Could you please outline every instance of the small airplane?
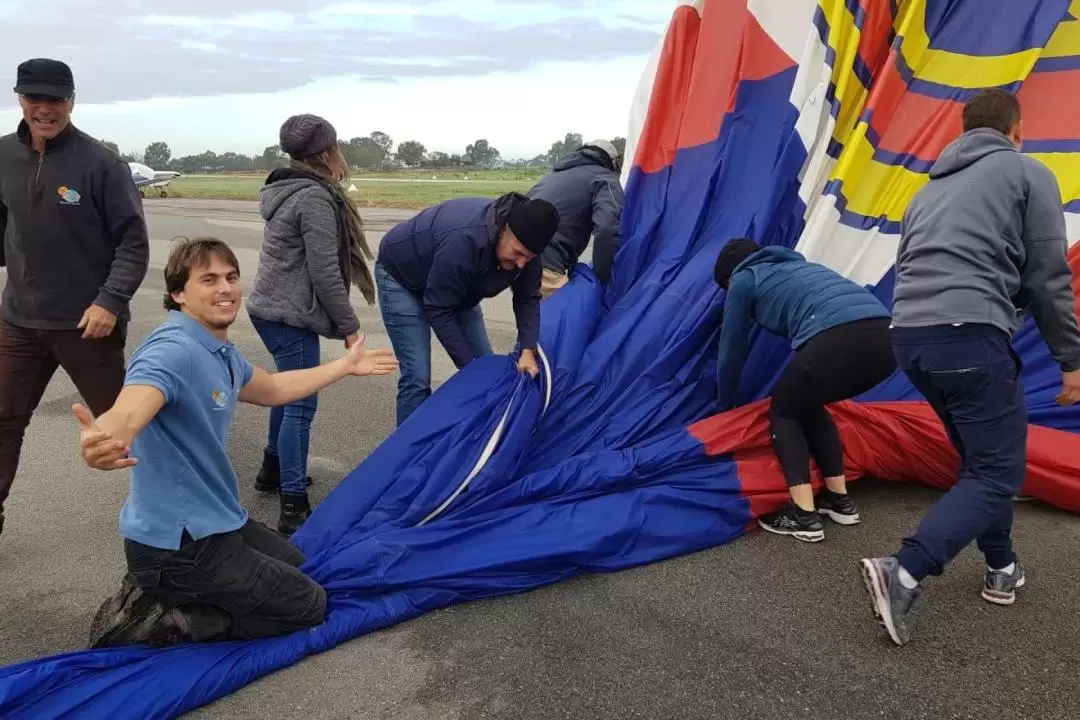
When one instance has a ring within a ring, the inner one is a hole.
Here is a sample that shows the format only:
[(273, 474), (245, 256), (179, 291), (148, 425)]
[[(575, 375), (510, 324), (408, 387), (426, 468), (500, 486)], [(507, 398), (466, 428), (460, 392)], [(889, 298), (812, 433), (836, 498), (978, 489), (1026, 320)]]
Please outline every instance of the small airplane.
[(133, 180), (140, 191), (140, 195), (145, 198), (147, 188), (159, 188), (159, 197), (167, 197), (166, 188), (173, 178), (181, 177), (181, 173), (173, 171), (156, 171), (144, 164), (136, 162), (129, 162)]

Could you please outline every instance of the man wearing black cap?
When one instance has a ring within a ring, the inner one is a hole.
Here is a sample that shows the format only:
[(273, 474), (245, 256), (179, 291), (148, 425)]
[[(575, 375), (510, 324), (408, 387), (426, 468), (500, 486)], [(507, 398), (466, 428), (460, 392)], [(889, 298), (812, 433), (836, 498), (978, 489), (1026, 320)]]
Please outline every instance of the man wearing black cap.
[(148, 236), (140, 198), (127, 165), (114, 152), (70, 124), (75, 91), (71, 70), (64, 62), (48, 59), (31, 59), (18, 66), (15, 88), (24, 117), (15, 133), (0, 138), (0, 263), (7, 268), (7, 280), (0, 303), (0, 532), (3, 526), (3, 506), (16, 474), (25, 429), (57, 367), (63, 367), (94, 414), (104, 413), (114, 402), (124, 382), (124, 352), (129, 301), (141, 283), (148, 267)]
[(430, 395), (431, 363), (430, 330), (434, 332), (459, 370), (478, 356), (492, 353), (479, 303), (512, 287), (520, 353), (518, 369), (536, 376), (539, 370), (534, 352), (538, 344), (542, 269), (540, 257), (558, 228), (560, 215), (550, 202), (530, 199), (520, 193), (508, 193), (494, 200), (483, 198), (456, 198), (432, 207), (391, 229), (382, 239), (375, 268), (382, 317), (400, 365), (397, 405), (398, 426)]

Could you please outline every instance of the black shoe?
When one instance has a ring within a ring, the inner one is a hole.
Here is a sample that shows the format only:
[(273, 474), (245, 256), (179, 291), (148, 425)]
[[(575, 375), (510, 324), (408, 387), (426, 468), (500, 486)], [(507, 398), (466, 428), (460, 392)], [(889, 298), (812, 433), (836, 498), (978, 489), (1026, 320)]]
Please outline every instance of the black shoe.
[(277, 490), (280, 486), (280, 465), (277, 455), (264, 450), (264, 456), (262, 464), (258, 472), (255, 482), (255, 489), (258, 491), (272, 491)]
[[(280, 488), (280, 466), (278, 456), (270, 453), (264, 449), (264, 455), (263, 462), (257, 475), (254, 486), (256, 490), (261, 492), (278, 491)], [(313, 480), (311, 476), (307, 476), (307, 486), (313, 485)]]
[(166, 607), (145, 593), (142, 589), (124, 582), (117, 593), (103, 602), (91, 623), (89, 647), (93, 649), (143, 643), (150, 643), (156, 627), (168, 611)]
[(761, 528), (772, 533), (792, 536), (803, 542), (818, 542), (824, 539), (823, 523), (819, 514), (816, 510), (807, 512), (796, 507), (790, 500), (785, 506), (775, 513), (759, 518), (758, 523)]
[(282, 493), (280, 514), (277, 528), (279, 532), (287, 537), (291, 536), (307, 519), (312, 514), (307, 494), (300, 494)]
[(848, 494), (840, 495), (826, 489), (819, 494), (817, 505), (819, 512), (827, 516), (836, 523), (843, 525), (854, 525), (860, 523), (860, 517), (855, 503)]
[(0, 535), (2, 535), (4, 524), (4, 512), (2, 507), (0, 507)]

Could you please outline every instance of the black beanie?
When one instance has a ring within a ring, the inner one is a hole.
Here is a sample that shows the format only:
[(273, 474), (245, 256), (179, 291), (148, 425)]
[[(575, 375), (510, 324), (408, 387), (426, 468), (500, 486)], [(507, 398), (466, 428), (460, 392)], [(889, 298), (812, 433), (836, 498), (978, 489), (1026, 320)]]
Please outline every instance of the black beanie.
[(302, 114), (289, 117), (281, 126), (279, 134), (280, 146), (283, 151), (291, 157), (298, 160), (316, 155), (332, 147), (337, 144), (337, 137), (335, 129), (328, 121), (319, 116), (311, 114)]
[(543, 252), (558, 229), (560, 218), (557, 210), (552, 204), (543, 200), (533, 199), (513, 205), (509, 213), (507, 223), (510, 229), (519, 241), (531, 252), (538, 255)]
[(736, 267), (748, 257), (761, 249), (757, 243), (747, 238), (737, 238), (729, 241), (719, 253), (714, 268), (714, 278), (716, 283), (722, 287), (726, 287)]

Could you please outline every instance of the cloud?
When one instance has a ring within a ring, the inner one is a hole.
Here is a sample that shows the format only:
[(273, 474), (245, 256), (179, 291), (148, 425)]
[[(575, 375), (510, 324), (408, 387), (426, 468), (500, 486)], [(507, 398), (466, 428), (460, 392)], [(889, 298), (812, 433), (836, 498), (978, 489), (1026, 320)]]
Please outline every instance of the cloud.
[[(10, 33), (0, 48), (0, 70), (14, 83), (15, 66), (26, 58), (45, 55), (63, 59), (73, 66), (79, 102), (96, 104), (164, 97), (212, 96), (241, 93), (276, 93), (337, 76), (389, 82), (410, 77), (469, 76), (528, 69), (540, 63), (566, 61), (594, 62), (651, 52), (670, 10), (659, 3), (636, 0), (553, 1), (461, 0), (400, 0), (391, 6), (376, 2), (320, 2), (298, 11), (304, 4), (279, 0), (188, 0), (171, 11), (131, 0), (98, 0), (94, 3), (59, 0), (31, 9), (29, 0), (17, 0), (21, 8), (18, 33)], [(497, 102), (496, 98), (462, 98), (462, 102)]]

